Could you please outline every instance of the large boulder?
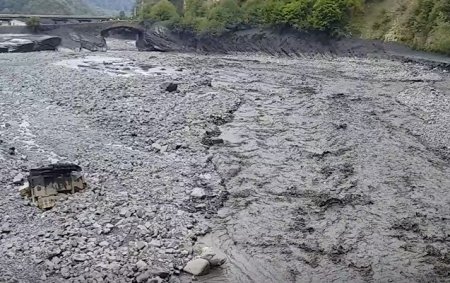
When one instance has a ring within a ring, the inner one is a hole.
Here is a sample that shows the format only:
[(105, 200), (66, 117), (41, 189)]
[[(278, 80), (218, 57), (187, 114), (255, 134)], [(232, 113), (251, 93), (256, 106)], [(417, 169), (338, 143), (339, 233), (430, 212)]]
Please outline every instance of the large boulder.
[(100, 36), (94, 36), (90, 34), (83, 34), (73, 32), (69, 34), (70, 39), (80, 46), (78, 46), (79, 50), (85, 49), (93, 52), (100, 51), (106, 51), (107, 47), (105, 38), (104, 38)]
[(11, 52), (19, 52), (17, 53), (26, 52), (33, 52), (34, 50), (35, 43), (31, 40), (22, 38), (14, 38), (9, 41), (7, 46), (10, 53)]
[(28, 52), (50, 50), (56, 50), (61, 43), (61, 38), (53, 36), (44, 35), (22, 34), (0, 34), (0, 53), (11, 52)]
[(208, 273), (210, 269), (210, 265), (209, 261), (201, 258), (197, 258), (192, 260), (187, 263), (183, 270), (186, 272), (196, 276), (203, 275), (204, 275)]
[(223, 265), (226, 261), (226, 256), (223, 254), (219, 253), (215, 250), (213, 248), (207, 247), (203, 247), (202, 250), (200, 257), (201, 258), (207, 260), (210, 264), (210, 265), (214, 267)]
[(62, 41), (60, 37), (52, 36), (45, 36), (47, 37), (42, 37), (41, 40), (35, 42), (36, 44), (35, 49), (36, 47), (36, 51), (41, 51), (48, 50), (53, 51), (51, 50), (56, 50), (60, 45)]

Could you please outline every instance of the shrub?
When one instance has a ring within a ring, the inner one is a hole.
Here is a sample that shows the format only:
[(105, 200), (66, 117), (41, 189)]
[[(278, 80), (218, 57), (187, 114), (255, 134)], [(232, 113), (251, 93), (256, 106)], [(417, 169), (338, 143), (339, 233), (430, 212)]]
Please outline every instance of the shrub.
[(40, 19), (39, 17), (31, 17), (27, 20), (26, 24), (33, 32), (37, 32), (39, 29), (41, 24)]
[(215, 4), (210, 10), (207, 17), (210, 22), (211, 22), (211, 26), (214, 30), (218, 31), (223, 30), (226, 26), (237, 24), (242, 22), (242, 17), (241, 10), (236, 0), (222, 0)]
[(242, 10), (237, 1), (235, 0), (222, 0), (216, 3), (208, 4), (201, 0), (188, 0), (186, 3), (186, 10), (181, 23), (185, 26), (190, 27), (201, 33), (209, 32), (214, 33), (222, 33), (227, 27), (244, 22)]
[(259, 0), (248, 0), (242, 4), (242, 13), (243, 21), (244, 23), (253, 24), (262, 24), (265, 22), (263, 16), (263, 14), (265, 6), (263, 2)]
[[(324, 31), (333, 32), (339, 31), (345, 28), (349, 24), (349, 19), (355, 11), (362, 10), (363, 0), (218, 0), (214, 1), (198, 0), (186, 0), (185, 4), (184, 15), (181, 17), (180, 24), (185, 27), (189, 27), (202, 32), (211, 32), (218, 33), (230, 27), (243, 23), (261, 25), (288, 25), (302, 29), (316, 29)], [(144, 10), (144, 19), (161, 20), (173, 20), (176, 15), (176, 10), (172, 4), (167, 0), (162, 0), (155, 5), (153, 0), (145, 0), (146, 4)]]
[(262, 17), (265, 23), (268, 24), (276, 24), (274, 25), (285, 23), (286, 21), (283, 16), (283, 10), (285, 3), (286, 5), (285, 1), (279, 0), (267, 0), (264, 5), (262, 9)]
[(429, 37), (427, 41), (427, 49), (431, 51), (438, 52), (445, 54), (450, 55), (450, 23), (442, 21), (434, 28)]
[(323, 31), (328, 31), (333, 32), (337, 30), (342, 27), (343, 22), (344, 18), (344, 13), (340, 8), (338, 3), (334, 0), (319, 0), (314, 4), (311, 19), (311, 23), (313, 28)]
[(311, 17), (310, 17), (312, 10), (314, 2), (311, 0), (296, 0), (291, 2), (284, 5), (283, 10), (283, 17), (285, 22), (295, 27), (300, 28), (311, 28), (311, 22), (310, 24)]
[(178, 21), (179, 17), (179, 15), (176, 8), (172, 3), (167, 0), (161, 0), (155, 4), (147, 4), (144, 8), (142, 14), (143, 19), (148, 19), (156, 21), (167, 21), (174, 22)]
[(126, 19), (126, 16), (125, 11), (120, 11), (119, 15), (119, 19), (122, 20)]

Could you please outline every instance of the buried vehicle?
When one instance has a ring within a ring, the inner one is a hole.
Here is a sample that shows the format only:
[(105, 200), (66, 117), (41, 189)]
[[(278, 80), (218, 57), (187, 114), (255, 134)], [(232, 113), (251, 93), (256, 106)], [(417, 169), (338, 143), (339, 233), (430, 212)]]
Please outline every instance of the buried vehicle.
[(85, 189), (87, 185), (81, 172), (82, 170), (80, 166), (72, 164), (53, 164), (47, 167), (38, 168), (30, 170), (30, 174), (28, 178), (28, 185), (20, 192), (24, 196), (28, 196), (35, 205), (42, 209), (48, 209), (53, 207), (58, 199), (58, 194), (71, 194)]

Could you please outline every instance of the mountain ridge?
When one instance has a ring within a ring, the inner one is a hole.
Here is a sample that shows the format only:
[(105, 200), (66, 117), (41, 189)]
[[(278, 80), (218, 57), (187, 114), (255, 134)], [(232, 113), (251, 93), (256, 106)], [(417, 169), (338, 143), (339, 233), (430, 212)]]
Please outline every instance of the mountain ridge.
[(133, 0), (0, 0), (0, 13), (9, 14), (19, 13), (30, 14), (50, 14), (73, 15), (118, 15), (122, 11), (130, 13), (133, 8), (135, 1)]

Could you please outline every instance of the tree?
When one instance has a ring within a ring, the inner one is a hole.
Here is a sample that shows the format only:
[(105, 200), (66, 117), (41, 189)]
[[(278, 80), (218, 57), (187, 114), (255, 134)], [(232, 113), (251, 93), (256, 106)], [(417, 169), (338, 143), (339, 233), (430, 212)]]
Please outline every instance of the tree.
[(334, 32), (340, 29), (344, 20), (344, 13), (340, 8), (338, 3), (334, 0), (316, 0), (318, 1), (314, 4), (312, 13), (311, 20), (312, 27), (318, 30), (330, 32)]
[(38, 17), (30, 17), (27, 21), (26, 23), (27, 27), (31, 29), (33, 32), (37, 32), (39, 29), (41, 24), (40, 22), (40, 18)]
[(264, 2), (262, 9), (262, 17), (264, 21), (264, 23), (269, 24), (281, 24), (285, 22), (285, 20), (283, 17), (283, 8), (286, 3), (286, 1), (282, 0), (268, 0)]
[(263, 2), (259, 0), (248, 0), (243, 3), (242, 7), (243, 13), (243, 19), (245, 23), (254, 24), (263, 24), (264, 22), (263, 13), (265, 6), (264, 2)]
[(120, 11), (119, 15), (119, 19), (122, 20), (126, 19), (126, 16), (125, 11)]
[(174, 22), (178, 20), (179, 18), (176, 7), (170, 2), (167, 0), (160, 0), (160, 1), (153, 5), (146, 5), (143, 10), (143, 18), (158, 21), (167, 21)]
[(201, 0), (186, 0), (185, 5), (185, 9), (184, 16), (190, 18), (205, 17), (206, 13), (205, 1)]
[(282, 11), (284, 22), (298, 28), (306, 29), (311, 27), (311, 22), (310, 24), (312, 10), (314, 4), (313, 0), (296, 0), (286, 4), (282, 9)]
[(218, 31), (223, 30), (226, 26), (237, 24), (242, 22), (242, 15), (241, 10), (236, 0), (222, 0), (215, 4), (210, 10), (207, 17), (210, 22), (214, 23), (215, 30)]

